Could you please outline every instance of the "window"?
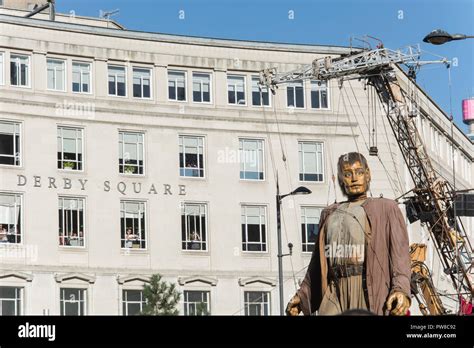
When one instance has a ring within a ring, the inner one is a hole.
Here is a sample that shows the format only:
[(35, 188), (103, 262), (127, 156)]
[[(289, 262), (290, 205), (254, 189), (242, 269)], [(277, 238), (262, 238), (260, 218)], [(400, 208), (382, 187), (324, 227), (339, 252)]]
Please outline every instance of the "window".
[(16, 287), (0, 287), (0, 316), (17, 316), (22, 314), (22, 288)]
[(64, 127), (60, 126), (57, 131), (58, 143), (58, 169), (73, 170), (83, 170), (83, 130), (79, 128)]
[(119, 173), (129, 174), (144, 175), (144, 133), (128, 132), (119, 132)]
[(65, 316), (81, 316), (86, 315), (86, 301), (87, 289), (64, 288), (60, 288), (60, 315)]
[(192, 203), (183, 203), (181, 210), (181, 221), (182, 243), (182, 250), (207, 250), (207, 229), (206, 220), (207, 208), (206, 204)]
[(4, 53), (2, 52), (0, 52), (0, 85), (3, 85), (4, 83)]
[(18, 86), (29, 87), (30, 63), (29, 56), (21, 55), (11, 55), (10, 65), (10, 69), (11, 85)]
[(299, 154), (299, 162), (300, 166), (299, 181), (308, 181), (321, 182), (324, 180), (323, 171), (323, 143), (317, 142), (298, 142)]
[(146, 249), (146, 223), (145, 202), (133, 201), (120, 201), (121, 211), (120, 210), (121, 221), (121, 248), (131, 248)]
[(193, 102), (210, 102), (210, 91), (211, 87), (210, 74), (202, 73), (193, 73)]
[(182, 101), (186, 101), (186, 76), (185, 72), (175, 71), (168, 71), (168, 84), (169, 100)]
[(126, 96), (126, 71), (125, 67), (121, 66), (110, 66), (109, 64), (108, 69), (109, 95), (118, 96)]
[(252, 77), (252, 105), (255, 106), (269, 106), (270, 104), (270, 94), (267, 86), (263, 86), (259, 85), (259, 77)]
[(267, 251), (266, 236), (266, 208), (263, 206), (242, 206), (241, 209), (242, 242), (242, 251)]
[(204, 159), (203, 155), (204, 151), (204, 138), (196, 136), (179, 136), (179, 152), (180, 172), (180, 176), (187, 177), (204, 177)]
[(264, 316), (270, 314), (270, 293), (261, 291), (245, 291), (244, 294), (245, 316)]
[(146, 303), (143, 292), (142, 290), (123, 290), (122, 295), (123, 315), (128, 316), (140, 315)]
[(137, 98), (151, 98), (151, 70), (143, 68), (133, 68), (133, 96)]
[(51, 90), (65, 91), (65, 61), (56, 59), (47, 59), (47, 88)]
[(22, 196), (18, 194), (0, 193), (0, 243), (13, 243), (17, 244), (21, 242), (22, 214)]
[(297, 82), (289, 83), (287, 86), (287, 106), (289, 107), (304, 108), (304, 85), (303, 81), (299, 81), (301, 82)]
[(329, 107), (328, 100), (328, 92), (327, 81), (311, 81), (311, 107), (317, 109), (326, 109)]
[(184, 291), (184, 316), (198, 316), (209, 315), (211, 314), (210, 307), (210, 291)]
[(85, 235), (84, 226), (84, 209), (85, 201), (83, 198), (63, 197), (59, 197), (59, 245), (64, 246), (78, 246), (83, 247)]
[(227, 80), (228, 100), (228, 104), (244, 105), (246, 104), (245, 95), (245, 77), (243, 76), (228, 75)]
[(20, 123), (0, 121), (0, 164), (6, 165), (17, 166), (21, 166), (21, 152), (20, 129)]
[(91, 93), (90, 87), (91, 83), (91, 64), (87, 63), (75, 62), (73, 60), (72, 67), (72, 91), (79, 93)]
[(319, 231), (319, 221), (322, 208), (310, 207), (301, 207), (301, 221), (302, 243), (302, 252), (311, 252), (314, 250), (316, 239), (318, 235)]
[(239, 146), (240, 168), (240, 179), (253, 180), (264, 180), (264, 144), (263, 140), (247, 139), (239, 139)]

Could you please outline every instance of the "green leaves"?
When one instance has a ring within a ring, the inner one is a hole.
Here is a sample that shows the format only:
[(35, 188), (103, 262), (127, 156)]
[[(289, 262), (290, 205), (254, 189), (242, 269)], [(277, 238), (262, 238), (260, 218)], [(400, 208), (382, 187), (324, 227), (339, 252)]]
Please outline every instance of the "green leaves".
[(144, 285), (144, 295), (146, 303), (141, 314), (146, 315), (178, 315), (179, 311), (176, 307), (182, 294), (176, 289), (176, 284), (172, 283), (168, 283), (162, 280), (162, 276), (159, 274), (153, 274), (150, 280), (150, 283)]

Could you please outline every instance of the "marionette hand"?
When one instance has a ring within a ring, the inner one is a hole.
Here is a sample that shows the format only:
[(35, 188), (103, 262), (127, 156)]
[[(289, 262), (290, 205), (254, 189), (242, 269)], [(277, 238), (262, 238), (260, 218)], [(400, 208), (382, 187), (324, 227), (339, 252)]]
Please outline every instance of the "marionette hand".
[(287, 305), (286, 310), (286, 315), (291, 316), (298, 316), (301, 310), (300, 306), (300, 302), (301, 302), (300, 298), (296, 293), (290, 300)]
[[(393, 291), (389, 296), (386, 302), (386, 306), (389, 311), (390, 311), (390, 315), (398, 316), (402, 316), (406, 315), (409, 308), (411, 304), (411, 300), (410, 299), (404, 292), (398, 291)], [(394, 301), (396, 304), (396, 306), (394, 306)]]

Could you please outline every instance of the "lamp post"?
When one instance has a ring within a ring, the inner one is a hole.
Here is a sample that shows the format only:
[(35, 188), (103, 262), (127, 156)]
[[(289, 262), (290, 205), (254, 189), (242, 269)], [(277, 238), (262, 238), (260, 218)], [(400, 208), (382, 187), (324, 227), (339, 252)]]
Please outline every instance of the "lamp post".
[(282, 254), (281, 226), (281, 203), (282, 199), (288, 196), (293, 195), (305, 194), (309, 194), (312, 192), (308, 188), (301, 186), (296, 189), (288, 194), (280, 195), (278, 181), (277, 182), (277, 193), (276, 197), (277, 215), (277, 227), (278, 249), (278, 262), (279, 284), (279, 293), (280, 311), (280, 315), (284, 316), (284, 302), (283, 279), (283, 266), (282, 259), (284, 256), (291, 255), (293, 245), (289, 242), (288, 246), (290, 249), (290, 254)]
[(456, 40), (463, 40), (469, 38), (474, 38), (474, 36), (472, 36), (461, 34), (450, 34), (445, 31), (441, 29), (433, 30), (433, 31), (424, 37), (423, 42), (430, 43), (436, 45), (440, 45), (445, 43), (448, 42)]

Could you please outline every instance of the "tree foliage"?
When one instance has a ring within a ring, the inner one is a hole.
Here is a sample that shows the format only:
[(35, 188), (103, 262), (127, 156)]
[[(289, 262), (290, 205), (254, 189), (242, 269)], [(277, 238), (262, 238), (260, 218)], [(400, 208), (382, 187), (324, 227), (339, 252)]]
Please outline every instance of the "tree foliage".
[(153, 274), (149, 284), (145, 284), (143, 292), (146, 303), (141, 313), (144, 315), (178, 315), (180, 311), (176, 308), (182, 294), (176, 289), (176, 284), (165, 282), (160, 274)]

